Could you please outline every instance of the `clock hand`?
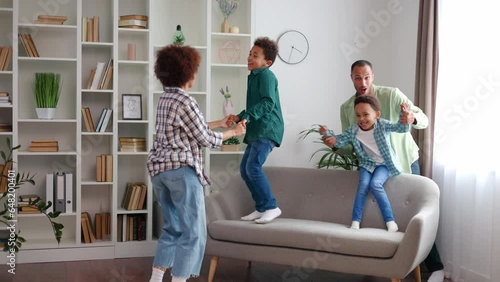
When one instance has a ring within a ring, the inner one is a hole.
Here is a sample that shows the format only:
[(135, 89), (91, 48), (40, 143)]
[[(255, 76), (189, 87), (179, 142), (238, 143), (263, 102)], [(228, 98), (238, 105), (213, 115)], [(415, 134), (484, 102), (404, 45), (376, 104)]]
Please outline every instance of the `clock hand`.
[(303, 53), (303, 52), (293, 46), (292, 45), (292, 49), (293, 49), (301, 53)]
[(291, 46), (291, 50), (289, 55), (288, 62), (292, 61), (291, 60), (291, 57), (294, 50), (295, 49), (294, 46)]

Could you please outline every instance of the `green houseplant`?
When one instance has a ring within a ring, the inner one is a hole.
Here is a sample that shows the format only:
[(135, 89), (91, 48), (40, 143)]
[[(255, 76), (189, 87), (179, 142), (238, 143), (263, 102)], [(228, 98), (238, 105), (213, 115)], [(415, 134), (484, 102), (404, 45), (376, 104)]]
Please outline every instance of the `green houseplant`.
[(182, 32), (181, 27), (180, 25), (177, 25), (176, 30), (173, 36), (173, 44), (176, 45), (181, 46), (185, 43), (186, 39)]
[[(0, 208), (0, 223), (7, 227), (7, 234), (1, 232), (0, 242), (3, 243), (3, 251), (13, 253), (18, 252), (22, 245), (26, 240), (20, 236), (21, 230), (15, 229), (9, 229), (16, 214), (17, 207), (15, 197), (16, 192), (22, 185), (27, 184), (35, 185), (34, 175), (27, 173), (18, 173), (10, 171), (11, 166), (6, 164), (13, 164), (13, 152), (21, 147), (20, 145), (13, 147), (11, 145), (10, 138), (6, 138), (7, 152), (0, 150), (0, 155), (3, 161), (3, 165), (0, 165), (0, 183), (4, 182), (8, 183), (4, 191), (0, 191), (0, 202), (3, 201), (3, 209)], [(44, 202), (39, 198), (30, 200), (28, 206), (32, 208), (37, 209), (40, 213), (45, 215), (51, 225), (55, 238), (59, 245), (62, 235), (63, 225), (52, 220), (59, 216), (60, 212), (46, 212), (52, 205), (51, 201)]]
[(240, 143), (239, 139), (236, 137), (232, 137), (222, 142), (221, 151), (236, 151), (238, 150), (238, 146)]
[[(327, 168), (325, 169), (334, 168), (341, 168), (347, 170), (359, 170), (359, 160), (354, 152), (351, 147), (341, 148), (331, 148), (325, 145), (324, 147), (317, 150), (311, 155), (310, 160), (317, 154), (322, 154), (317, 164), (317, 168)], [(303, 140), (311, 134), (318, 134), (319, 138), (312, 142), (324, 144), (319, 133), (319, 124), (315, 124), (309, 129), (304, 130), (299, 133), (299, 141)]]
[(61, 75), (54, 73), (35, 73), (35, 78), (33, 84), (33, 92), (35, 100), (37, 114), (40, 119), (53, 119), (55, 115), (55, 111), (60, 97), (61, 85)]

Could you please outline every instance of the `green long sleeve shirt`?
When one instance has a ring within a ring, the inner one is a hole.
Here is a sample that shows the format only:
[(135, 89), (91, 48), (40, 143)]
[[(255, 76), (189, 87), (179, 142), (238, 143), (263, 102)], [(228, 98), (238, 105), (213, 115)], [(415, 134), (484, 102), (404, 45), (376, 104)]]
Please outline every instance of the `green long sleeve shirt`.
[(284, 133), (284, 121), (282, 115), (278, 87), (278, 81), (274, 74), (267, 66), (256, 70), (252, 70), (248, 76), (247, 89), (246, 109), (237, 115), (241, 119), (246, 119), (248, 123), (245, 136), (243, 142), (247, 144), (254, 141), (266, 139), (273, 140), (278, 148), (281, 144)]
[[(417, 129), (425, 129), (428, 125), (428, 119), (421, 109), (416, 106), (397, 88), (373, 85), (374, 89), (374, 96), (379, 100), (381, 107), (381, 117), (395, 123), (400, 119), (400, 107), (401, 103), (408, 103), (416, 119), (417, 123), (411, 126)], [(404, 173), (411, 173), (411, 164), (419, 158), (419, 149), (410, 132), (402, 134), (390, 134), (391, 145)], [(354, 107), (354, 101), (357, 96), (354, 95), (341, 105), (340, 113), (341, 119), (342, 131), (351, 126), (357, 123)]]

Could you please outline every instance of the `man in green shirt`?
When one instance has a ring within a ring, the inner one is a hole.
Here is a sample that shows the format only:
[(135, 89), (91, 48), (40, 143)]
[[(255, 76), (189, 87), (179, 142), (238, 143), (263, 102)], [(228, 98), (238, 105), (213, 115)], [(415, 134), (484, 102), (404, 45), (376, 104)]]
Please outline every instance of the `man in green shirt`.
[[(381, 118), (396, 122), (400, 119), (402, 124), (410, 124), (416, 129), (425, 129), (428, 125), (428, 119), (421, 109), (414, 105), (398, 88), (373, 85), (374, 75), (372, 65), (369, 61), (363, 60), (358, 60), (351, 65), (351, 77), (356, 93), (341, 105), (340, 113), (341, 119), (342, 131), (351, 126), (357, 123), (357, 119), (354, 110), (354, 101), (357, 96), (364, 95), (369, 95), (374, 96), (379, 100), (381, 107)], [(418, 161), (419, 153), (419, 148), (409, 132), (402, 134), (390, 134), (391, 146), (401, 167), (405, 173), (420, 174), (420, 169)], [(444, 278), (443, 266), (436, 245), (434, 244), (428, 256), (424, 261), (427, 268), (432, 273), (427, 282), (442, 282)], [(400, 117), (400, 105), (403, 103), (410, 105), (409, 110)], [(326, 145), (332, 147), (332, 140), (328, 137), (323, 138)]]

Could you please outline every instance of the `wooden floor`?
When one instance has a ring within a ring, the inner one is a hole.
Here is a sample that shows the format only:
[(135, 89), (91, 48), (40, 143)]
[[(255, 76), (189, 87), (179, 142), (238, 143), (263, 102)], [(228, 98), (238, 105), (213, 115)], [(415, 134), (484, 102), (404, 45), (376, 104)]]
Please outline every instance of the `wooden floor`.
[[(7, 272), (9, 267), (5, 265), (0, 265), (0, 282), (7, 282), (133, 282), (148, 282), (151, 274), (152, 257), (134, 258), (107, 260), (77, 261), (70, 262), (18, 264), (14, 275)], [(303, 269), (299, 272), (292, 267), (254, 262), (249, 270), (246, 266), (246, 262), (220, 258), (214, 282), (324, 282), (390, 282), (390, 279), (344, 274), (317, 270)], [(209, 258), (205, 258), (200, 277), (187, 280), (189, 282), (207, 282)], [(283, 280), (282, 275), (290, 271), (295, 272), (296, 276), (288, 275), (288, 280)], [(168, 272), (164, 278), (163, 282), (171, 282)], [(414, 282), (413, 277), (408, 276), (403, 282)], [(422, 273), (422, 281), (426, 281), (428, 274)]]

